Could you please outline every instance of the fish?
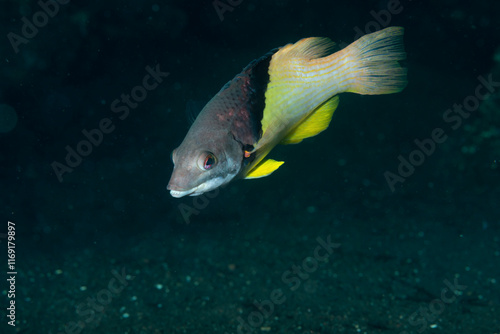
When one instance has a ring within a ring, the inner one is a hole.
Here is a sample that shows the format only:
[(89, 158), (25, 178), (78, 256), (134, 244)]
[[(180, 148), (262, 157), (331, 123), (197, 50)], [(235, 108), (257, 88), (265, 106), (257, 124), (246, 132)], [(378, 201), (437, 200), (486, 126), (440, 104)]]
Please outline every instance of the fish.
[(339, 93), (353, 93), (365, 95), (391, 94), (400, 92), (407, 86), (407, 69), (404, 63), (406, 56), (403, 43), (404, 27), (390, 27), (361, 37), (343, 49), (333, 52), (335, 45), (330, 39), (321, 37), (304, 38), (295, 43), (273, 49), (261, 57), (253, 61), (231, 80), (205, 105), (192, 124), (180, 145), (172, 151), (171, 156), (174, 166), (167, 188), (173, 197), (198, 196), (216, 189), (238, 179), (254, 179), (269, 176), (285, 163), (266, 157), (279, 144), (297, 144), (307, 138), (315, 136), (327, 129), (339, 102)]

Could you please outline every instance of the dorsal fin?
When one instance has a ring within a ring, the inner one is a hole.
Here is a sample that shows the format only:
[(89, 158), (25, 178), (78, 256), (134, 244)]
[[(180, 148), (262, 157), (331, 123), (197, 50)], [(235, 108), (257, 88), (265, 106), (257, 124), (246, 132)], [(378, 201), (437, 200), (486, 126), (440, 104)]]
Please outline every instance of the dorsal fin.
[(337, 45), (328, 38), (322, 37), (310, 37), (308, 38), (304, 38), (293, 44), (288, 44), (281, 49), (281, 55), (288, 59), (295, 58), (301, 58), (305, 60), (309, 60), (314, 59), (321, 58), (332, 54)]

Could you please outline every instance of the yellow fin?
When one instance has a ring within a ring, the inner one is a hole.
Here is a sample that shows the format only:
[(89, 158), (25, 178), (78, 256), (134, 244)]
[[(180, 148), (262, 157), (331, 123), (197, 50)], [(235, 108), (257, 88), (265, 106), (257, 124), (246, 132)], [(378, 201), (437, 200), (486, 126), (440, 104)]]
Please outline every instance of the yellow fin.
[(264, 177), (269, 175), (279, 168), (284, 162), (282, 161), (276, 161), (272, 159), (267, 159), (260, 162), (250, 171), (248, 173), (245, 178), (246, 179), (252, 179)]
[(282, 140), (280, 144), (295, 144), (301, 142), (303, 139), (317, 135), (328, 128), (333, 114), (337, 107), (339, 102), (339, 96), (334, 96), (320, 106), (307, 117)]
[(280, 51), (280, 55), (282, 59), (302, 58), (308, 60), (315, 59), (327, 56), (331, 54), (335, 47), (335, 43), (328, 38), (322, 37), (311, 37), (307, 38), (303, 38), (294, 44), (289, 44), (283, 47)]

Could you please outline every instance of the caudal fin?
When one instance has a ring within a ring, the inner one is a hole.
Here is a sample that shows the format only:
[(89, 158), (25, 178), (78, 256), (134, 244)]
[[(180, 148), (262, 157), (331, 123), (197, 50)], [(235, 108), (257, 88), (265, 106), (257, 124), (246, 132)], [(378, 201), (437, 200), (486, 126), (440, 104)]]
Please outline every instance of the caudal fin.
[(390, 27), (383, 30), (366, 35), (354, 42), (344, 49), (340, 51), (346, 58), (346, 62), (342, 70), (345, 71), (345, 75), (349, 82), (346, 88), (346, 92), (371, 95), (396, 93), (402, 91), (407, 84), (407, 70), (399, 63), (407, 57), (403, 45), (403, 37), (404, 29), (401, 27)]

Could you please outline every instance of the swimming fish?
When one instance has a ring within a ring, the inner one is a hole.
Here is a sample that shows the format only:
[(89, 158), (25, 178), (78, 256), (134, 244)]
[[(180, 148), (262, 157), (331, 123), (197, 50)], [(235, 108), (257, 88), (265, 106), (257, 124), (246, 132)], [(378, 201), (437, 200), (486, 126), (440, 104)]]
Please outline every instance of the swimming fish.
[(239, 74), (226, 84), (205, 106), (195, 120), (181, 144), (172, 153), (174, 168), (167, 188), (173, 197), (179, 198), (188, 195), (195, 196), (208, 192), (239, 178), (250, 179), (268, 176), (284, 163), (266, 157), (277, 144), (296, 144), (309, 137), (317, 135), (328, 127), (339, 100), (338, 94), (345, 92), (372, 95), (398, 93), (406, 87), (406, 68), (399, 62), (406, 58), (402, 40), (404, 31), (403, 27), (390, 27), (383, 30), (363, 36), (342, 50), (332, 53), (333, 43), (327, 38), (311, 37), (272, 50), (260, 58), (253, 61)]

